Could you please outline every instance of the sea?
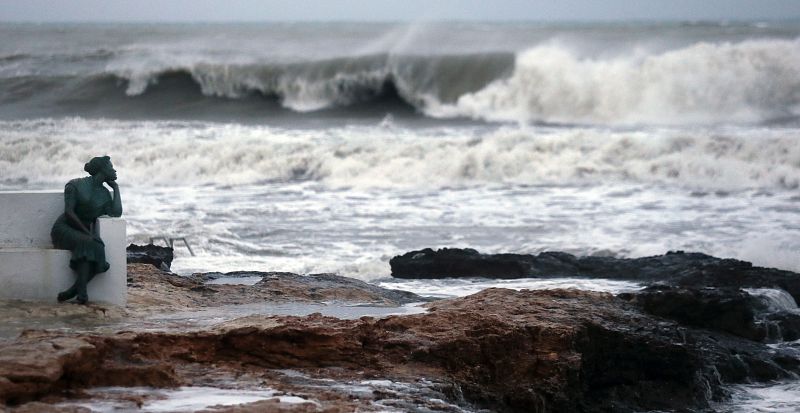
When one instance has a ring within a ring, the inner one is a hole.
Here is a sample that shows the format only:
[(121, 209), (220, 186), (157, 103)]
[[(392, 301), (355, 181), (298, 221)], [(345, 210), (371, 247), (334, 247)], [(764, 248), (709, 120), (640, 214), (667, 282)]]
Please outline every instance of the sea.
[[(611, 292), (638, 288), (636, 284), (579, 280), (514, 280), (392, 281), (389, 259), (418, 248), (469, 247), (485, 253), (563, 251), (579, 255), (638, 257), (682, 250), (746, 260), (756, 264), (800, 272), (800, 21), (569, 23), (422, 22), (407, 23), (69, 24), (0, 23), (0, 190), (61, 190), (67, 180), (84, 175), (83, 164), (95, 155), (110, 155), (118, 172), (129, 241), (142, 244), (154, 237), (185, 237), (195, 255), (178, 242), (173, 270), (180, 273), (245, 270), (333, 273), (438, 297), (457, 296), (502, 284), (515, 288), (575, 287)], [(746, 411), (793, 411), (800, 397), (797, 381), (743, 389), (736, 394)]]

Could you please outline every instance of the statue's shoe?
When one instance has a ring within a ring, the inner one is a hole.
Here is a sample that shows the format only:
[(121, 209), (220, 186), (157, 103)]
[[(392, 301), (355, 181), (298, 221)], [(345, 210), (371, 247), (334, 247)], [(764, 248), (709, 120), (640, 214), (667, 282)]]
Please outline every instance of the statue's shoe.
[(77, 295), (76, 294), (73, 289), (60, 292), (57, 296), (57, 299), (59, 302), (63, 302), (73, 298)]
[(88, 300), (88, 297), (84, 295), (78, 295), (77, 299), (76, 300), (77, 303), (83, 305), (87, 304)]

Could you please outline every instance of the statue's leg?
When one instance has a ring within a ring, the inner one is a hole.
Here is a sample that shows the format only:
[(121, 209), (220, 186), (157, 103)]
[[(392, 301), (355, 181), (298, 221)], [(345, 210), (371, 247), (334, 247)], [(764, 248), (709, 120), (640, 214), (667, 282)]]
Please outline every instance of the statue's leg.
[(87, 264), (84, 259), (78, 266), (76, 273), (76, 279), (70, 288), (59, 293), (57, 296), (58, 301), (61, 302), (69, 300), (75, 297), (78, 293), (79, 284), (80, 278), (80, 268), (81, 264)]
[(88, 302), (87, 285), (89, 281), (93, 278), (92, 268), (91, 263), (83, 259), (77, 266), (76, 270), (77, 274), (77, 278), (75, 284), (77, 297), (76, 301), (80, 304), (85, 304)]

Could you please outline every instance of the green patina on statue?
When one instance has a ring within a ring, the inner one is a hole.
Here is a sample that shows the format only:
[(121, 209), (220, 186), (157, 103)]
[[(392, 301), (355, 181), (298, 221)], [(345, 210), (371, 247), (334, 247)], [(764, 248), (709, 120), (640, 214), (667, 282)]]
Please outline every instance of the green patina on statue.
[[(97, 274), (107, 271), (109, 267), (105, 257), (105, 245), (96, 232), (96, 219), (103, 214), (119, 218), (122, 214), (122, 208), (119, 188), (116, 182), (117, 175), (108, 155), (91, 159), (83, 168), (92, 176), (70, 180), (66, 185), (64, 193), (65, 211), (56, 221), (51, 230), (51, 237), (56, 248), (72, 250), (70, 266), (77, 274), (75, 283), (68, 289), (58, 294), (58, 301), (64, 301), (77, 297), (76, 301), (81, 304), (88, 302), (87, 284)], [(102, 184), (107, 183), (114, 192), (113, 198), (107, 188)]]

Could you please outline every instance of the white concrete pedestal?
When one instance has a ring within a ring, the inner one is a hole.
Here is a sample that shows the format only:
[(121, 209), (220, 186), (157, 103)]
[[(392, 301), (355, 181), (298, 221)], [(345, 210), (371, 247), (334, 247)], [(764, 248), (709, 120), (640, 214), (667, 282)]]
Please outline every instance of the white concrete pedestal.
[[(53, 249), (49, 233), (53, 223), (63, 211), (63, 194), (58, 192), (0, 192), (0, 299), (13, 299), (56, 302), (57, 293), (70, 287), (75, 279), (75, 274), (69, 267), (70, 251)], [(101, 217), (98, 221), (98, 233), (105, 245), (106, 258), (110, 265), (108, 272), (99, 274), (89, 283), (87, 291), (90, 302), (104, 302), (125, 307), (127, 299), (126, 236), (125, 220), (121, 218)]]

